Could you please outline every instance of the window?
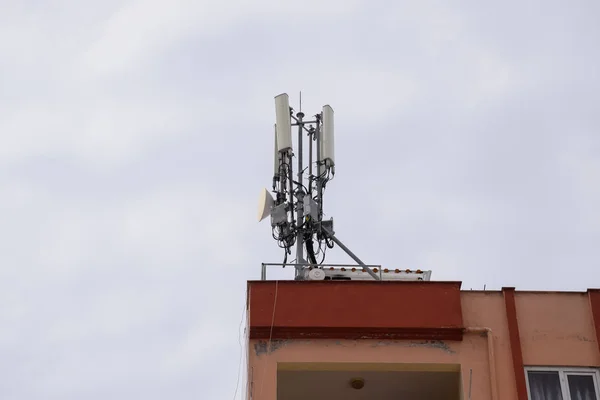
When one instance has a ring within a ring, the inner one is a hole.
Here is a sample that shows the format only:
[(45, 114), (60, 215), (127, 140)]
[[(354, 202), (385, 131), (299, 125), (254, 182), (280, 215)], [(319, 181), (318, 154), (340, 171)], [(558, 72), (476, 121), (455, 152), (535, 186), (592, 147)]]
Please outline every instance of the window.
[(526, 379), (529, 397), (530, 400), (600, 400), (599, 383), (600, 377), (598, 369), (584, 368), (558, 368), (536, 367), (530, 367), (526, 369)]

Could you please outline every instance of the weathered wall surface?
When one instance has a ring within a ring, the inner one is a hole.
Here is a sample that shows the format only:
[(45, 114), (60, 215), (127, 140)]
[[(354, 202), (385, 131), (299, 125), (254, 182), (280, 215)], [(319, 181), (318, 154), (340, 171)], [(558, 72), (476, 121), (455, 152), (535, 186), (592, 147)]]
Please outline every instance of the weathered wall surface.
[[(523, 400), (524, 366), (589, 366), (600, 367), (600, 354), (593, 315), (593, 301), (591, 293), (515, 292), (509, 289), (504, 291), (460, 291), (460, 311), (462, 326), (465, 330), (461, 340), (439, 340), (431, 337), (414, 339), (368, 339), (292, 337), (271, 339), (258, 337), (249, 339), (248, 370), (252, 400), (276, 400), (277, 363), (376, 363), (385, 369), (385, 364), (414, 363), (460, 365), (464, 394), (471, 388), (472, 398), (492, 399), (493, 387), (497, 390), (497, 400)], [(412, 319), (396, 315), (386, 320), (418, 321), (419, 303), (410, 303)], [(258, 313), (273, 312), (264, 299), (257, 303), (250, 301), (250, 330), (253, 322), (253, 304), (263, 304)], [(484, 333), (469, 332), (469, 328), (489, 331), (493, 342), (492, 355), (488, 346), (488, 336)], [(302, 324), (310, 326), (310, 314), (304, 311)], [(351, 304), (369, 303), (357, 296)], [(348, 313), (350, 309), (337, 308), (337, 314)], [(363, 321), (373, 321), (374, 315), (367, 315)], [(396, 311), (407, 313), (407, 308), (403, 306)], [(331, 313), (328, 318), (335, 319), (336, 313)], [(389, 307), (387, 312), (394, 313), (394, 307)], [(358, 307), (363, 314), (369, 311)], [(328, 321), (324, 320), (317, 321), (323, 325)], [(429, 320), (430, 327), (437, 325)], [(444, 310), (444, 305), (440, 304), (439, 310)], [(275, 306), (275, 316), (280, 309)], [(287, 321), (284, 315), (279, 321)], [(522, 358), (522, 364), (514, 361)], [(472, 382), (468, 381), (472, 371)]]
[(600, 354), (598, 350), (591, 307), (587, 293), (549, 293), (517, 292), (515, 297), (524, 365), (532, 366), (600, 366)]
[(358, 340), (343, 340), (321, 339), (308, 340), (296, 339), (271, 341), (271, 346), (267, 346), (267, 340), (249, 340), (249, 360), (252, 400), (276, 400), (277, 370), (277, 363), (428, 363), (461, 364), (462, 370), (463, 387), (469, 387), (469, 370), (473, 369), (473, 379), (472, 392), (473, 398), (490, 399), (490, 392), (486, 338), (479, 335), (466, 337), (462, 342), (426, 341)]
[(345, 281), (335, 282), (313, 281), (249, 281), (250, 337), (254, 339), (275, 338), (280, 339), (297, 338), (319, 338), (352, 339), (364, 338), (407, 339), (442, 339), (461, 340), (463, 326), (461, 310), (460, 282), (405, 282)]
[[(499, 399), (516, 399), (517, 395), (513, 369), (511, 348), (510, 344), (505, 305), (503, 293), (495, 291), (465, 291), (461, 293), (463, 316), (465, 327), (485, 327), (490, 328), (494, 343), (494, 359)], [(483, 373), (487, 375), (483, 381), (489, 382), (489, 368), (479, 370)]]

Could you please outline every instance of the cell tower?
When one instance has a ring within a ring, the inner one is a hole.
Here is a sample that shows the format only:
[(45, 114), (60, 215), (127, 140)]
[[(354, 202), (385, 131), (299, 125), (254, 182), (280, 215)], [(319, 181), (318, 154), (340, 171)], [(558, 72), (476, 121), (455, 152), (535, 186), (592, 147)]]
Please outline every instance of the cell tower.
[[(270, 215), (273, 237), (285, 252), (283, 266), (292, 264), (295, 268), (295, 280), (350, 279), (372, 279), (429, 280), (430, 271), (394, 271), (396, 275), (383, 277), (381, 268), (372, 268), (363, 262), (334, 235), (333, 219), (323, 220), (323, 200), (324, 190), (335, 174), (334, 133), (334, 112), (332, 107), (328, 105), (323, 106), (321, 112), (315, 115), (313, 119), (304, 121), (305, 114), (300, 109), (296, 114), (289, 104), (289, 96), (284, 93), (275, 97), (276, 123), (274, 127), (274, 159), (272, 191), (273, 196), (264, 188), (262, 192), (259, 207), (258, 220), (261, 221)], [(336, 244), (342, 249), (358, 264), (358, 268), (324, 268), (325, 252)], [(292, 143), (292, 127), (297, 127), (297, 146), (295, 155)], [(292, 252), (294, 245), (296, 252), (295, 262), (287, 264), (288, 257)], [(308, 149), (308, 167), (303, 166), (304, 153)]]

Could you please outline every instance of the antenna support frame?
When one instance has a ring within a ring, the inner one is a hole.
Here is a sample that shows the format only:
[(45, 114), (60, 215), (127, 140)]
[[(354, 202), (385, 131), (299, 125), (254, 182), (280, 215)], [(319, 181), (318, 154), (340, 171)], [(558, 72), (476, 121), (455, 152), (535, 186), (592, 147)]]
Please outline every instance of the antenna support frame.
[[(296, 280), (307, 280), (304, 265), (322, 266), (327, 248), (333, 248), (335, 243), (376, 280), (380, 280), (380, 276), (374, 272), (334, 235), (333, 220), (323, 220), (323, 191), (326, 185), (333, 177), (335, 173), (333, 149), (333, 109), (327, 105), (323, 107), (323, 111), (315, 115), (315, 120), (304, 121), (305, 114), (300, 109), (295, 116), (293, 108), (289, 106), (289, 115), (286, 111), (288, 104), (287, 94), (276, 96), (276, 105), (277, 119), (282, 125), (276, 127), (276, 147), (275, 156), (279, 166), (273, 178), (273, 190), (276, 198), (271, 209), (271, 221), (274, 237), (285, 251), (284, 265), (287, 264), (287, 257), (291, 252), (291, 247), (296, 245), (296, 258), (294, 263)], [(277, 151), (277, 138), (281, 133), (282, 143), (294, 143), (289, 138), (291, 126), (297, 126), (297, 158), (289, 144), (284, 148), (280, 145), (281, 150)], [(303, 131), (308, 135), (308, 183), (304, 186), (303, 146), (304, 138)], [(295, 156), (297, 165), (296, 180), (294, 180), (293, 160)], [(315, 237), (319, 246), (316, 252), (313, 246)], [(313, 160), (313, 146), (316, 147), (316, 161)], [(323, 258), (319, 263), (316, 258), (322, 252)], [(316, 164), (316, 175), (313, 174), (313, 164)], [(305, 259), (304, 248), (309, 262)]]

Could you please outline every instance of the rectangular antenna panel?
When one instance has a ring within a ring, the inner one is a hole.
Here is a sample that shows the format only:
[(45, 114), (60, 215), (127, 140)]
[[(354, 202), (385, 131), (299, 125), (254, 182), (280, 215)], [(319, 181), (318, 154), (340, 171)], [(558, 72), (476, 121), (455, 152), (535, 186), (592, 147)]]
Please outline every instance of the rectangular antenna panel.
[(306, 194), (303, 199), (303, 212), (305, 216), (309, 216), (314, 220), (318, 220), (318, 208), (317, 204), (312, 197), (311, 194)]
[(281, 152), (292, 148), (291, 123), (289, 103), (289, 97), (286, 93), (275, 96), (276, 118), (276, 123), (277, 141), (278, 151)]
[(322, 112), (323, 114), (323, 122), (321, 142), (321, 150), (320, 154), (322, 156), (320, 161), (325, 162), (326, 166), (331, 166), (335, 165), (334, 146), (334, 112), (331, 106), (325, 105)]
[(277, 127), (278, 126), (274, 125), (274, 176), (276, 176), (279, 174), (280, 156), (277, 144)]
[(287, 222), (287, 205), (288, 204), (284, 203), (279, 205), (272, 208), (271, 211), (271, 224), (273, 227), (280, 224)]

